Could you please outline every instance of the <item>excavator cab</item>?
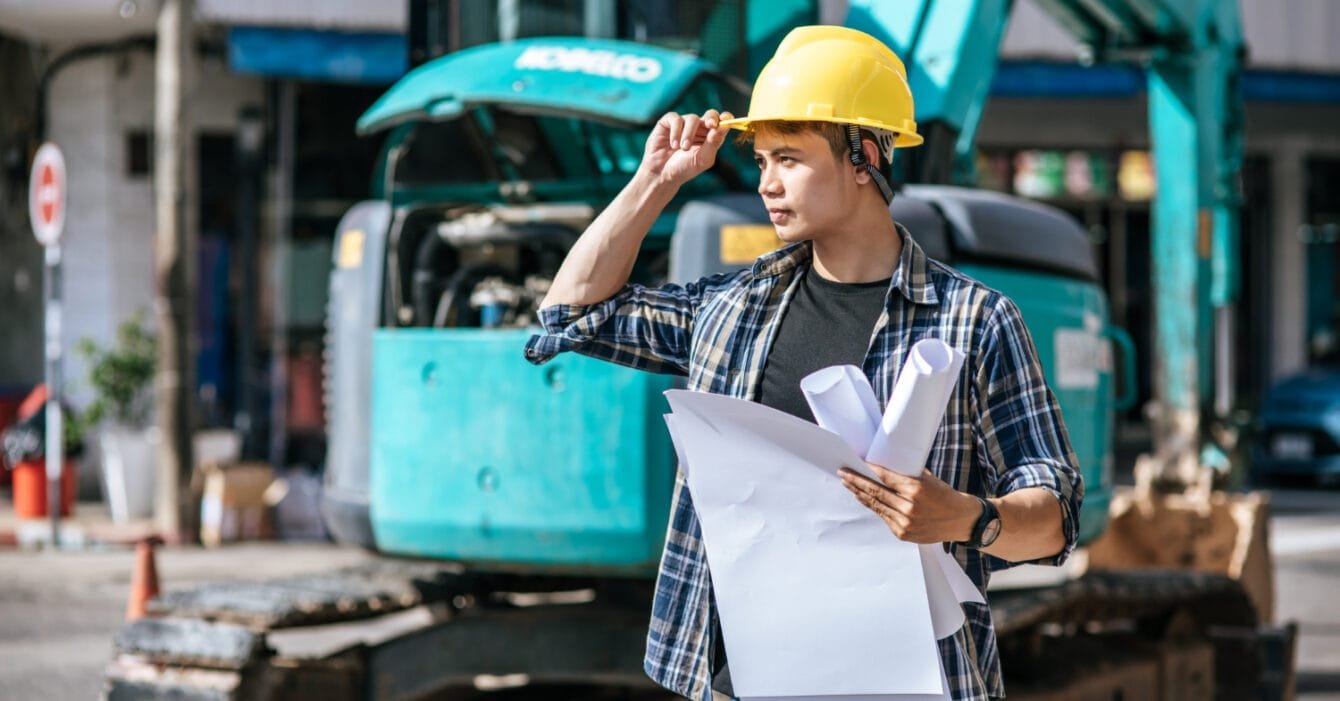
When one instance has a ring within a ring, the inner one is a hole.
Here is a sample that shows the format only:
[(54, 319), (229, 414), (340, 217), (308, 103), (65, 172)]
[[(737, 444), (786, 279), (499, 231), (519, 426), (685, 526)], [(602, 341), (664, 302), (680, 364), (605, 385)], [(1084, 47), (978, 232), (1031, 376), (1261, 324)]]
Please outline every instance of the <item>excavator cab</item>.
[[(636, 171), (649, 129), (665, 111), (700, 112), (712, 107), (742, 111), (745, 94), (704, 60), (676, 51), (617, 41), (545, 38), (482, 46), (433, 60), (407, 75), (366, 112), (358, 124), (364, 134), (389, 129), (372, 199), (349, 211), (337, 232), (329, 312), (328, 394), (330, 433), (323, 514), (337, 539), (391, 554), (463, 561), (476, 568), (650, 574), (659, 557), (674, 473), (673, 454), (661, 420), (664, 392), (675, 381), (579, 357), (563, 357), (539, 369), (526, 363), (521, 350), (533, 330), (536, 307), (575, 238)], [(670, 241), (680, 206), (706, 194), (752, 189), (753, 163), (729, 146), (713, 170), (690, 185), (654, 226), (633, 273), (634, 282), (659, 285), (667, 279)]]

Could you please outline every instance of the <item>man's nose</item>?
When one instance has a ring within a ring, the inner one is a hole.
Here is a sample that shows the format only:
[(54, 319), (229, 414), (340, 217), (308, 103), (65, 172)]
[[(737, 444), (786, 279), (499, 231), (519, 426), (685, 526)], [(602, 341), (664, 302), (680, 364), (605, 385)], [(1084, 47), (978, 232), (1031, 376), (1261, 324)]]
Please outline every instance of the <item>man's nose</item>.
[(773, 169), (765, 167), (760, 173), (760, 178), (758, 188), (759, 195), (779, 195), (781, 192), (781, 185), (780, 180), (773, 175)]

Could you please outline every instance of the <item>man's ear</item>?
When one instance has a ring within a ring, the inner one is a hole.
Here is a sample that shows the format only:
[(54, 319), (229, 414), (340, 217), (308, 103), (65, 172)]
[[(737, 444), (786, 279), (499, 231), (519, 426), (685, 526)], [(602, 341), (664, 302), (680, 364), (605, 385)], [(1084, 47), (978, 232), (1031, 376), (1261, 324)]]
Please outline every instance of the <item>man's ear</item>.
[[(880, 152), (878, 144), (872, 139), (862, 138), (862, 149), (866, 162), (877, 168), (880, 161)], [(871, 178), (867, 170), (864, 166), (853, 166), (857, 183), (863, 185), (870, 182)]]

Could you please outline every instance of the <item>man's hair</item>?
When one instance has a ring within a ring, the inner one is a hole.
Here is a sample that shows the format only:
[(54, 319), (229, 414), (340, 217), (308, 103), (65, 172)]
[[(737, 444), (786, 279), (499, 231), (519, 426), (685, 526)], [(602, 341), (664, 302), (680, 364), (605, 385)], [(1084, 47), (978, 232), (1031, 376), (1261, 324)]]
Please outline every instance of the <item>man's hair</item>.
[[(837, 123), (822, 121), (804, 121), (768, 120), (752, 124), (749, 129), (741, 133), (737, 139), (740, 144), (750, 143), (758, 133), (783, 136), (788, 136), (806, 133), (816, 133), (827, 141), (834, 156), (844, 163), (850, 163), (851, 150), (846, 125)], [(889, 166), (877, 146), (876, 167), (884, 173)], [(878, 140), (869, 130), (861, 129), (861, 136), (863, 141), (868, 139), (878, 144)]]

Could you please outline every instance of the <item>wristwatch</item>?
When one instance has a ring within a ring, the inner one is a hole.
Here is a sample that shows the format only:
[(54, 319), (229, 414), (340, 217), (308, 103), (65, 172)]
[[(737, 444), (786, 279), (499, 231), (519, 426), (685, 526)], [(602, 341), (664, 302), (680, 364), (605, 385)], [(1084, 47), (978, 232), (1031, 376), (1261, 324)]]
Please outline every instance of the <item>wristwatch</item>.
[(994, 504), (980, 497), (975, 497), (982, 505), (982, 511), (974, 525), (970, 538), (965, 544), (970, 547), (978, 549), (988, 547), (994, 543), (1001, 531), (1001, 521), (999, 513)]

